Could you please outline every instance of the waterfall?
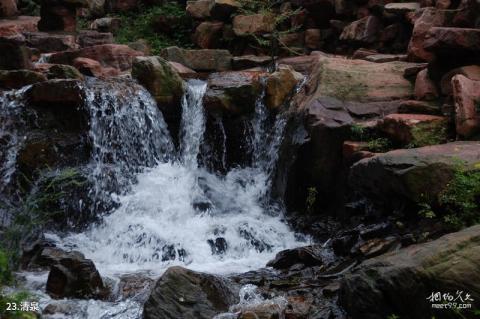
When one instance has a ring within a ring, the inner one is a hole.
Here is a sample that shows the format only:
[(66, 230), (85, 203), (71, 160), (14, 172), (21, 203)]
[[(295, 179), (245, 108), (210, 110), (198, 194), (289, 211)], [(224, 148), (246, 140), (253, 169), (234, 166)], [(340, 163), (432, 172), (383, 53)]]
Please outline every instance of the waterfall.
[(11, 200), (13, 195), (8, 189), (11, 185), (13, 176), (16, 171), (16, 165), (18, 153), (24, 141), (24, 133), (25, 121), (24, 117), (25, 107), (25, 98), (24, 93), (30, 87), (29, 86), (17, 91), (9, 91), (0, 93), (0, 144), (2, 151), (0, 154), (0, 200), (3, 204), (0, 204), (0, 225), (5, 225), (10, 222), (10, 218), (6, 204)]
[(90, 113), (90, 137), (92, 145), (92, 158), (90, 166), (94, 187), (92, 196), (96, 197), (98, 201), (108, 201), (111, 193), (124, 193), (129, 190), (129, 186), (135, 182), (136, 174), (140, 173), (144, 167), (152, 167), (158, 163), (166, 161), (173, 155), (174, 149), (166, 124), (155, 102), (145, 89), (131, 80), (125, 79), (114, 79), (107, 81), (101, 81), (92, 78), (87, 81), (85, 87), (85, 107)]
[[(170, 139), (166, 137), (165, 127), (161, 114), (150, 107), (155, 104), (151, 97), (140, 89), (125, 93), (120, 99), (123, 103), (111, 103), (111, 87), (103, 88), (102, 92), (87, 94), (92, 114), (91, 137), (95, 144), (95, 150), (91, 165), (100, 167), (97, 172), (116, 172), (121, 176), (135, 176), (135, 183), (118, 196), (119, 207), (103, 218), (103, 222), (82, 233), (72, 234), (58, 240), (59, 246), (79, 250), (94, 261), (103, 275), (144, 270), (159, 274), (172, 265), (185, 265), (192, 269), (221, 273), (239, 272), (262, 267), (279, 251), (299, 244), (293, 233), (282, 220), (282, 210), (275, 205), (266, 205), (264, 199), (269, 190), (270, 167), (276, 159), (276, 155), (283, 133), (284, 119), (278, 116), (272, 129), (265, 126), (266, 110), (260, 97), (252, 124), (254, 133), (252, 146), (261, 157), (256, 158), (253, 165), (243, 168), (235, 168), (223, 175), (216, 174), (199, 165), (197, 159), (205, 128), (205, 116), (202, 101), (207, 85), (200, 81), (189, 81), (182, 104), (181, 143), (178, 155), (174, 154)], [(103, 179), (106, 173), (98, 173), (98, 178)]]

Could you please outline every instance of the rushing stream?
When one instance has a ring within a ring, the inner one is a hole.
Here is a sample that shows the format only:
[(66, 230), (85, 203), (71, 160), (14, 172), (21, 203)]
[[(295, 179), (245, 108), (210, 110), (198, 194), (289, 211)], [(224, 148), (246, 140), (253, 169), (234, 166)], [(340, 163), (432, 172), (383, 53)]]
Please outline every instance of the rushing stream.
[[(61, 234), (53, 233), (45, 234), (61, 248), (79, 251), (94, 262), (103, 277), (113, 281), (123, 274), (144, 273), (156, 278), (172, 265), (182, 265), (191, 269), (218, 274), (242, 272), (262, 267), (280, 250), (301, 245), (300, 241), (284, 222), (282, 205), (270, 199), (271, 178), (275, 167), (287, 120), (282, 114), (277, 115), (273, 126), (267, 123), (268, 112), (263, 103), (263, 95), (259, 97), (251, 121), (251, 136), (246, 136), (253, 155), (252, 164), (245, 167), (236, 167), (221, 175), (201, 166), (198, 160), (206, 124), (206, 118), (202, 101), (207, 88), (206, 83), (198, 80), (188, 81), (183, 99), (179, 150), (175, 148), (162, 115), (148, 92), (130, 80), (107, 81), (89, 80), (85, 85), (86, 107), (90, 112), (90, 136), (93, 146), (89, 169), (94, 186), (89, 196), (100, 200), (114, 200), (119, 206), (111, 212), (104, 212), (103, 220), (80, 233)], [(76, 302), (75, 318), (137, 318), (141, 313), (141, 305), (128, 301), (113, 303), (89, 300)], [(27, 274), (30, 286), (41, 290), (46, 280), (45, 274)], [(42, 306), (48, 303), (48, 297), (43, 293)]]

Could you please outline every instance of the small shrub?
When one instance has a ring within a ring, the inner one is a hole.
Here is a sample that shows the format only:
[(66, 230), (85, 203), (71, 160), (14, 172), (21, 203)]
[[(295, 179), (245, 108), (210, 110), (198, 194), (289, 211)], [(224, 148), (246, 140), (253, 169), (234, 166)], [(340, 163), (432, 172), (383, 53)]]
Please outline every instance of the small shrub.
[(310, 187), (307, 189), (306, 208), (307, 213), (313, 213), (316, 201), (316, 199), (318, 192), (316, 188), (314, 187)]
[(408, 148), (413, 148), (439, 144), (446, 142), (447, 138), (447, 130), (444, 124), (440, 123), (435, 125), (432, 124), (418, 125), (412, 128), (411, 132), (412, 136), (412, 142), (406, 146)]
[(440, 196), (440, 204), (445, 211), (443, 218), (445, 223), (455, 229), (459, 229), (473, 224), (480, 223), (480, 170), (469, 170), (462, 168), (457, 168), (452, 179)]
[(369, 151), (374, 152), (385, 152), (392, 148), (391, 141), (386, 138), (376, 138), (371, 140), (367, 141), (367, 147)]
[[(175, 46), (187, 48), (193, 46), (190, 39), (191, 31), (191, 24), (190, 20), (187, 16), (185, 10), (178, 3), (166, 3), (168, 4), (149, 7), (141, 7), (138, 12), (124, 13), (116, 16), (121, 19), (121, 27), (116, 36), (116, 42), (123, 44), (127, 44), (142, 39), (146, 40), (150, 47), (153, 54), (158, 54), (164, 48), (170, 46)], [(152, 25), (158, 17), (175, 17), (177, 22), (175, 26), (171, 27), (176, 30), (169, 34), (157, 33)]]

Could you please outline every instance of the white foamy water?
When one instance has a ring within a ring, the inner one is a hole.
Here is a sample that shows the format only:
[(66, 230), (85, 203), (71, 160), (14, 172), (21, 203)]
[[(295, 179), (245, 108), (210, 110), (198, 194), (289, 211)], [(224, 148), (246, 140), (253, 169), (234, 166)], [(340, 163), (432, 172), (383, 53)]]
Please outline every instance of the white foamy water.
[[(131, 172), (130, 148), (151, 162), (152, 156), (157, 159), (157, 164), (135, 175), (136, 181), (126, 193), (117, 197), (120, 207), (104, 218), (102, 223), (84, 232), (58, 239), (59, 246), (80, 251), (95, 262), (96, 266), (103, 275), (113, 275), (146, 270), (157, 276), (172, 265), (184, 265), (191, 269), (215, 273), (233, 273), (263, 267), (278, 251), (300, 245), (294, 234), (282, 220), (282, 209), (269, 201), (270, 176), (273, 170), (286, 121), (279, 116), (271, 130), (265, 127), (266, 110), (263, 103), (257, 103), (257, 115), (252, 121), (252, 148), (261, 156), (256, 156), (252, 167), (235, 168), (223, 176), (214, 174), (199, 166), (197, 159), (205, 127), (205, 120), (202, 101), (207, 85), (199, 81), (190, 81), (182, 104), (181, 145), (179, 155), (158, 153), (171, 151), (171, 142), (165, 136), (163, 117), (152, 109), (153, 101), (145, 92), (141, 92), (142, 101), (133, 105), (144, 107), (148, 124), (163, 126), (132, 137), (129, 141), (118, 140), (114, 145), (102, 145), (109, 141), (105, 132), (113, 132), (128, 126), (128, 116), (121, 117), (117, 123), (106, 122), (98, 125), (94, 123), (92, 132), (96, 146), (96, 173), (99, 177), (105, 162), (104, 158), (111, 158), (121, 154), (119, 162), (109, 162), (108, 166), (117, 165), (115, 171), (122, 172), (123, 168)], [(116, 107), (109, 112), (124, 112), (130, 108)], [(139, 143), (149, 146), (138, 148)], [(130, 138), (124, 134), (121, 139)], [(113, 118), (120, 118), (108, 113)], [(95, 101), (93, 95), (90, 100)]]

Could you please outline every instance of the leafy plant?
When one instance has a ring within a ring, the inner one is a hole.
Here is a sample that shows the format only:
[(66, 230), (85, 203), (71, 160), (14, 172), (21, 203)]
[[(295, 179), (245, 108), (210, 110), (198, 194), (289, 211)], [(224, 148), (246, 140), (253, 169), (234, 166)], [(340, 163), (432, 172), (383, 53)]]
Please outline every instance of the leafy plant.
[(405, 147), (409, 148), (413, 148), (444, 143), (447, 139), (447, 132), (446, 128), (442, 123), (437, 124), (432, 124), (418, 125), (412, 128), (411, 132), (412, 138), (412, 142)]
[(480, 169), (470, 170), (458, 166), (455, 171), (453, 179), (449, 182), (446, 188), (440, 195), (440, 204), (445, 211), (443, 218), (444, 222), (446, 223), (456, 230), (473, 224), (480, 223)]
[(294, 55), (299, 55), (302, 53), (288, 46), (283, 40), (284, 36), (295, 32), (299, 30), (300, 26), (293, 26), (290, 22), (291, 18), (297, 15), (301, 12), (302, 8), (298, 8), (294, 10), (288, 7), (283, 8), (283, 10), (279, 10), (279, 2), (275, 0), (239, 0), (241, 13), (246, 15), (261, 14), (266, 17), (268, 21), (270, 21), (272, 31), (266, 34), (260, 36), (255, 34), (251, 35), (257, 44), (261, 47), (269, 51), (273, 67), (272, 70), (275, 71), (275, 60), (279, 53), (280, 47)]
[(316, 198), (318, 194), (318, 192), (316, 188), (314, 187), (311, 187), (307, 188), (306, 209), (307, 213), (313, 213), (314, 207), (316, 202)]
[[(153, 54), (158, 54), (164, 48), (169, 46), (188, 47), (193, 47), (190, 37), (191, 33), (191, 23), (184, 9), (177, 3), (165, 3), (167, 4), (148, 7), (140, 7), (138, 12), (130, 12), (121, 14), (116, 16), (121, 20), (121, 27), (116, 36), (117, 43), (127, 44), (142, 39), (146, 40), (150, 47)], [(166, 17), (171, 18), (175, 22), (170, 26), (175, 32), (164, 33), (155, 31), (155, 23), (157, 19)]]

